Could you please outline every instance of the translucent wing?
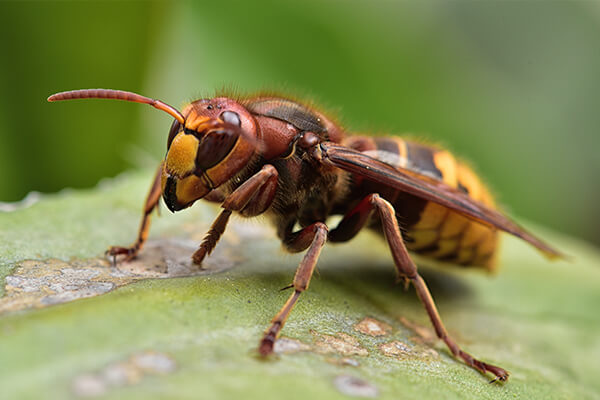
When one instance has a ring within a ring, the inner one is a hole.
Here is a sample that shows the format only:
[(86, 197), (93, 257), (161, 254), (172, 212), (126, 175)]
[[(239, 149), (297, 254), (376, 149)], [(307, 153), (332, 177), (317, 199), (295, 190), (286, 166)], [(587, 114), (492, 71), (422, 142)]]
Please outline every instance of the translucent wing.
[(432, 202), (439, 204), (478, 222), (509, 233), (526, 241), (537, 248), (549, 258), (564, 257), (561, 253), (530, 233), (503, 214), (476, 201), (460, 191), (449, 186), (443, 182), (414, 172), (408, 169), (394, 166), (364, 153), (332, 143), (327, 142), (320, 145), (321, 157), (323, 162), (382, 184), (402, 191)]

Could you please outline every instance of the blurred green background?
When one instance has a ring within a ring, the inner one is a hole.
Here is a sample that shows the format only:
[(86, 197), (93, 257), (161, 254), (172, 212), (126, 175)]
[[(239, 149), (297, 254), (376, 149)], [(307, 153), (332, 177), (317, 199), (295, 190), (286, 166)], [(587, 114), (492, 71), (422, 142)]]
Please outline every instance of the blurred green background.
[(336, 115), (349, 129), (376, 134), (411, 132), (445, 145), (459, 155), (471, 160), (510, 212), (600, 244), (600, 208), (596, 205), (600, 190), (600, 22), (600, 2), (522, 2), (260, 1), (210, 1), (198, 2), (0, 2), (0, 40), (3, 58), (0, 64), (0, 201), (17, 201), (31, 191), (54, 192), (66, 187), (92, 188), (102, 177), (112, 177), (127, 169), (154, 166), (163, 155), (170, 118), (165, 114), (137, 104), (96, 100), (49, 104), (45, 100), (50, 93), (71, 89), (103, 87), (130, 90), (161, 99), (176, 106), (200, 96), (210, 96), (223, 87), (247, 91), (270, 89), (314, 99)]

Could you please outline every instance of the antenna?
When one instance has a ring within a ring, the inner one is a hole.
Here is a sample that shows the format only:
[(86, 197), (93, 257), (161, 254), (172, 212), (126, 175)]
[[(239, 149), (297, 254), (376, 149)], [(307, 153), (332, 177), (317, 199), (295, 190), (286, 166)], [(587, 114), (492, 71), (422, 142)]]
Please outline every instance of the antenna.
[(91, 98), (106, 99), (111, 99), (148, 104), (155, 108), (166, 112), (172, 116), (182, 124), (185, 124), (185, 118), (177, 109), (159, 100), (146, 97), (132, 92), (126, 91), (106, 89), (84, 89), (82, 90), (76, 90), (57, 93), (50, 96), (46, 99), (50, 102), (66, 100)]

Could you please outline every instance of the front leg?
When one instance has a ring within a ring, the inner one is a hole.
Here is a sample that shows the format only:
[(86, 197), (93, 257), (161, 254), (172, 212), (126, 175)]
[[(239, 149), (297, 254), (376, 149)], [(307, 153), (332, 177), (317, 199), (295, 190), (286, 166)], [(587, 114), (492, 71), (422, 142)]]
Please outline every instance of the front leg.
[(277, 188), (278, 174), (277, 170), (271, 165), (264, 165), (261, 170), (252, 176), (225, 198), (222, 205), (223, 209), (212, 225), (199, 248), (192, 257), (194, 263), (200, 265), (205, 257), (212, 252), (221, 236), (224, 232), (230, 217), (233, 211), (238, 212), (247, 217), (255, 216), (264, 213), (272, 203)]
[(146, 199), (137, 239), (132, 246), (128, 247), (111, 246), (107, 251), (106, 254), (113, 257), (113, 264), (116, 264), (116, 257), (119, 255), (125, 255), (124, 260), (129, 261), (136, 257), (146, 241), (147, 240), (150, 226), (150, 215), (157, 206), (159, 202), (161, 194), (161, 176), (164, 164), (161, 162), (157, 170), (151, 187)]

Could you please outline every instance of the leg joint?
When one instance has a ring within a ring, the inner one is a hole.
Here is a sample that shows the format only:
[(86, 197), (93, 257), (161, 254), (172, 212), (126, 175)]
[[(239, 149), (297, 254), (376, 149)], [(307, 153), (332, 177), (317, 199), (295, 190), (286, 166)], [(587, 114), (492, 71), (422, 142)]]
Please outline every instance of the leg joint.
[(313, 225), (315, 234), (320, 234), (318, 233), (322, 232), (326, 234), (330, 231), (329, 230), (326, 224), (322, 222), (315, 222)]
[[(376, 206), (382, 201), (382, 198), (377, 193), (373, 193), (369, 195), (368, 194), (369, 201), (371, 205)], [(384, 199), (383, 201), (385, 201)]]
[(269, 177), (278, 176), (278, 172), (277, 170), (273, 165), (267, 164), (262, 167), (262, 171)]

